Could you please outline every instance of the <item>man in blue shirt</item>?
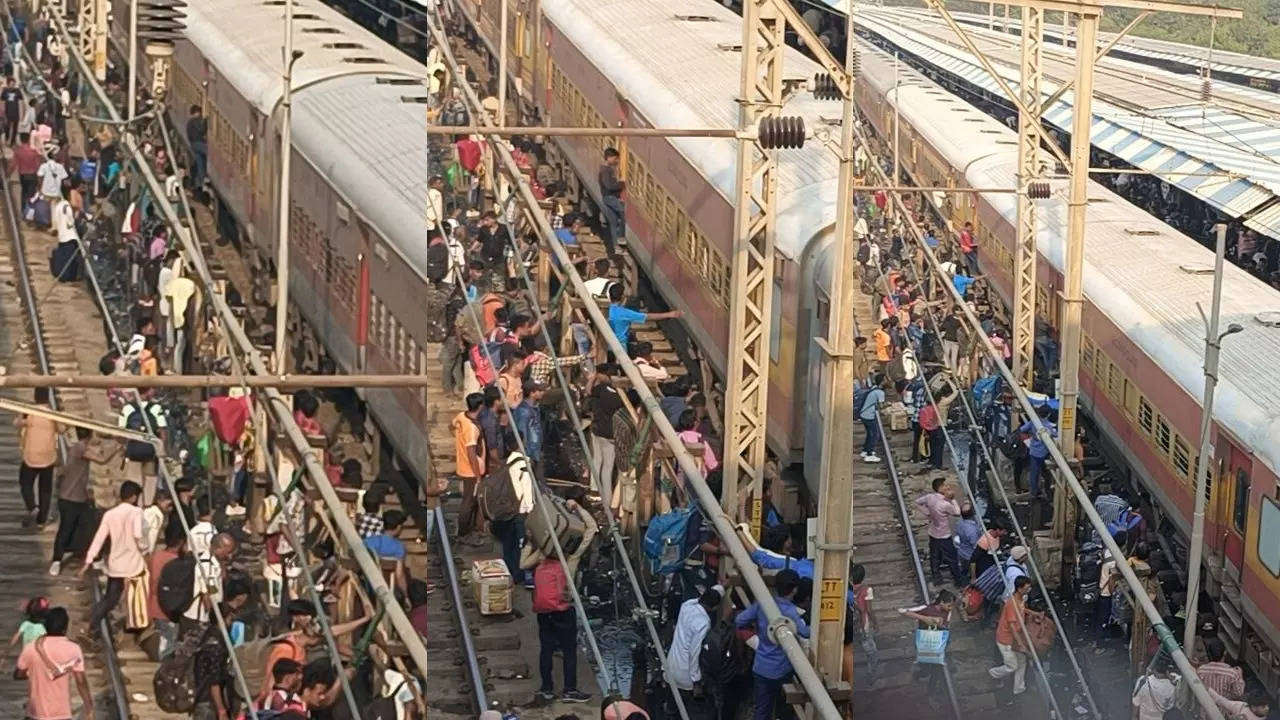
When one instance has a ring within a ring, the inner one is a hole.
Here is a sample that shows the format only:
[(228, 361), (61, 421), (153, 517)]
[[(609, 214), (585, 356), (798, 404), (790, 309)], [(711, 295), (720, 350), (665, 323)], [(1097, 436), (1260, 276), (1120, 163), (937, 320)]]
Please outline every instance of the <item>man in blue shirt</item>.
[(406, 556), (406, 548), (398, 536), (405, 520), (405, 515), (402, 511), (395, 509), (389, 509), (383, 513), (383, 532), (365, 538), (366, 549), (382, 558), (403, 561)]
[(649, 320), (677, 319), (683, 314), (679, 310), (674, 311), (654, 313), (643, 313), (626, 307), (622, 304), (623, 296), (623, 288), (620, 282), (609, 287), (610, 304), (608, 310), (608, 319), (610, 326), (625, 352), (629, 342), (631, 325), (643, 323)]
[(965, 502), (961, 507), (961, 518), (954, 526), (956, 549), (960, 574), (966, 581), (970, 578), (972, 557), (983, 532), (972, 504)]
[(516, 429), (523, 443), (525, 452), (533, 467), (535, 476), (541, 478), (539, 471), (541, 463), (544, 433), (541, 411), (539, 405), (547, 386), (539, 382), (531, 380), (523, 384), (524, 400), (512, 412)]
[(865, 429), (865, 437), (861, 454), (863, 461), (871, 463), (879, 462), (880, 458), (876, 454), (879, 442), (879, 423), (878, 414), (879, 406), (885, 402), (886, 396), (884, 388), (887, 382), (882, 375), (872, 381), (878, 383), (866, 395), (857, 411)]
[[(1032, 421), (1028, 420), (1017, 430), (1021, 434), (1030, 434), (1030, 440), (1028, 448), (1030, 470), (1029, 475), (1029, 484), (1032, 495), (1037, 496), (1041, 495), (1040, 484), (1040, 477), (1049, 453), (1047, 446), (1036, 432)], [(1049, 432), (1050, 437), (1057, 438), (1057, 430), (1053, 423), (1041, 414), (1041, 422)]]
[[(759, 643), (757, 647), (752, 669), (754, 677), (754, 705), (753, 720), (773, 720), (775, 702), (785, 684), (791, 677), (793, 668), (783, 649), (770, 639), (768, 631), (768, 620), (758, 603), (754, 603), (736, 617), (736, 626), (740, 628), (754, 626)], [(784, 569), (775, 576), (775, 600), (782, 614), (794, 623), (798, 637), (809, 638), (809, 628), (793, 602), (799, 583), (799, 576), (794, 570)]]

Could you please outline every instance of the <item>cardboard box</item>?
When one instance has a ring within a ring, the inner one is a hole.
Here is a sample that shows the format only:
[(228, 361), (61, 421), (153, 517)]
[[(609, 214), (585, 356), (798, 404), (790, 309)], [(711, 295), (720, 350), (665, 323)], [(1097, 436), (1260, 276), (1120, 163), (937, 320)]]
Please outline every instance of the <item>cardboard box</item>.
[(888, 406), (887, 415), (891, 431), (895, 432), (904, 431), (909, 429), (909, 414), (904, 404), (899, 401)]
[(473, 561), (472, 573), (476, 595), (476, 601), (481, 615), (498, 615), (511, 613), (513, 606), (513, 586), (511, 574), (502, 559)]

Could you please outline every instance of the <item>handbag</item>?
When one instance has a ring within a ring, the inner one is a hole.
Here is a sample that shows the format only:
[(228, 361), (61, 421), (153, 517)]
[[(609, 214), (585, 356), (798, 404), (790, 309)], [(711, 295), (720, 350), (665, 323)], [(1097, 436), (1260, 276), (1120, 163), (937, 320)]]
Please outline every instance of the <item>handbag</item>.
[(941, 665), (945, 664), (945, 654), (949, 639), (949, 630), (935, 629), (919, 629), (915, 630), (916, 660), (917, 664), (926, 664)]

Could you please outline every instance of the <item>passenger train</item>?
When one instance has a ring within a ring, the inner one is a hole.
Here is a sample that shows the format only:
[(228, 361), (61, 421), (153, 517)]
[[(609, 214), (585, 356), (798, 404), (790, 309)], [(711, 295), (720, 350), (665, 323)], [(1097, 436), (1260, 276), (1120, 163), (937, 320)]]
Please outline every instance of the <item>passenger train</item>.
[[(317, 0), (298, 0), (292, 119), (291, 296), (345, 371), (425, 372), (424, 318), (426, 161), (425, 103), (427, 70)], [(1195, 303), (1209, 297), (1211, 253), (1100, 186), (1092, 183), (1087, 233), (1082, 378), (1084, 406), (1173, 524), (1187, 535), (1199, 413), (1202, 331)], [(518, 0), (509, 4), (511, 67), (525, 102), (554, 125), (724, 127), (735, 125), (741, 29), (740, 18), (711, 0)], [(1274, 690), (1280, 654), (1280, 488), (1277, 483), (1280, 392), (1280, 333), (1254, 317), (1278, 296), (1242, 271), (1228, 267), (1222, 320), (1247, 326), (1225, 345), (1214, 425), (1209, 537), (1228, 638)], [(731, 139), (566, 138), (556, 146), (577, 175), (591, 179), (606, 145), (623, 150), (630, 248), (661, 294), (683, 312), (694, 339), (720, 372), (725, 364), (735, 154)], [(202, 106), (209, 120), (210, 175), (226, 208), (264, 254), (274, 254), (281, 84), (279, 51), (283, 0), (221, 0), (190, 5), (186, 40), (175, 49), (172, 110), (181, 124), (190, 105)], [(821, 424), (815, 336), (825, 335), (832, 263), (836, 158), (821, 142), (781, 153), (775, 291), (770, 350), (770, 445), (784, 461), (816, 470)], [(1012, 186), (1017, 142), (1011, 131), (906, 68), (895, 89), (892, 60), (863, 44), (858, 106), (879, 133), (890, 133), (897, 104), (905, 169), (921, 184), (957, 187)], [(942, 206), (953, 224), (975, 223), (984, 268), (998, 289), (1009, 295), (1015, 203), (1013, 196), (951, 193)], [(433, 411), (421, 390), (369, 390), (370, 408), (411, 469), (425, 475), (430, 446), (422, 429)], [(1053, 198), (1040, 203), (1038, 302), (1051, 324), (1057, 321), (1065, 238), (1065, 189), (1055, 185)], [(809, 127), (835, 129), (839, 103), (816, 101), (800, 89), (789, 98), (784, 113), (805, 115)], [(457, 3), (491, 49), (497, 40), (499, 0)], [(819, 71), (819, 65), (788, 49), (785, 80), (796, 87)]]

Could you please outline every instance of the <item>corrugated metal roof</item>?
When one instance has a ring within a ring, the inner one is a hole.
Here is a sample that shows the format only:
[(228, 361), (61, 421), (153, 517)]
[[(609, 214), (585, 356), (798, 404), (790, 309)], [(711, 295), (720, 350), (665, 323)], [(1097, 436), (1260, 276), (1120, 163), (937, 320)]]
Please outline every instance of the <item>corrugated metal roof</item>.
[[(1229, 112), (1207, 108), (1202, 121), (1199, 108), (1177, 110), (1171, 119), (1137, 114), (1094, 99), (1091, 142), (1128, 163), (1148, 171), (1234, 217), (1241, 217), (1280, 194), (1280, 164), (1266, 154), (1269, 148), (1280, 150), (1280, 129)], [(892, 44), (949, 73), (998, 96), (1004, 96), (997, 83), (966, 51), (929, 42), (915, 32), (859, 12), (858, 22)], [(1045, 119), (1065, 132), (1070, 132), (1073, 95), (1068, 93), (1045, 113)], [(1018, 87), (1018, 69), (995, 67), (1010, 87)], [(1056, 84), (1045, 80), (1043, 90), (1046, 97), (1056, 89)], [(1199, 130), (1211, 129), (1213, 134)]]

